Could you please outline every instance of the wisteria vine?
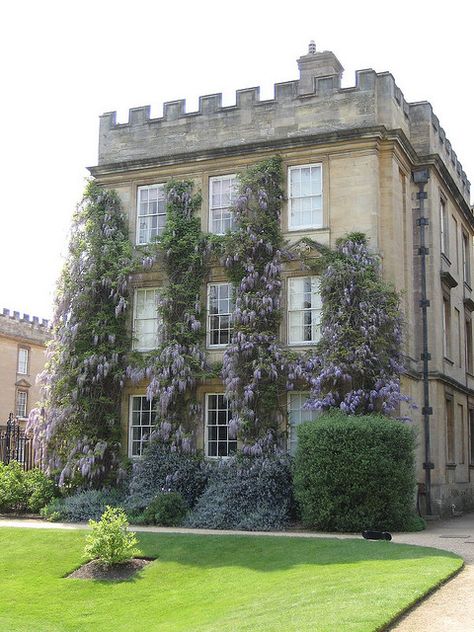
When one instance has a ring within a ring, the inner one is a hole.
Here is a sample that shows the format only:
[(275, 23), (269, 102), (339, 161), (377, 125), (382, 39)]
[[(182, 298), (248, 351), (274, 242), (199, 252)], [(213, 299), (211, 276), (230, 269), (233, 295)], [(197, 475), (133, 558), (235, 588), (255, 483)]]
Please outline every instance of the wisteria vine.
[(382, 280), (378, 258), (369, 252), (366, 236), (356, 232), (338, 241), (335, 251), (318, 246), (323, 256), (305, 260), (303, 266), (320, 274), (322, 306), (321, 340), (310, 354), (291, 354), (280, 344), (282, 263), (296, 257), (287, 250), (280, 227), (282, 197), (282, 161), (277, 157), (263, 161), (241, 173), (239, 193), (234, 209), (236, 230), (222, 237), (203, 235), (196, 212), (201, 202), (190, 181), (171, 181), (166, 185), (167, 221), (164, 233), (143, 253), (141, 267), (148, 270), (158, 262), (166, 275), (166, 285), (160, 290), (157, 308), (161, 323), (161, 340), (157, 350), (143, 354), (131, 352), (127, 315), (130, 274), (137, 269), (117, 195), (91, 182), (74, 217), (68, 258), (58, 285), (52, 342), (48, 351), (48, 362), (43, 376), (44, 408), (33, 411), (29, 424), (37, 453), (45, 470), (58, 474), (60, 484), (98, 487), (120, 475), (120, 401), (125, 377), (135, 383), (148, 380), (147, 397), (159, 403), (155, 435), (178, 451), (191, 451), (195, 446), (193, 432), (200, 425), (202, 411), (196, 396), (197, 384), (213, 371), (206, 363), (201, 295), (211, 255), (219, 255), (235, 292), (232, 339), (223, 356), (222, 377), (231, 412), (229, 435), (239, 438), (244, 454), (258, 455), (275, 449), (283, 423), (285, 392), (295, 386), (310, 390), (309, 408), (324, 410), (335, 407), (351, 415), (376, 411), (391, 414), (405, 398), (400, 391), (402, 364), (402, 322), (397, 291)]
[(280, 397), (285, 392), (288, 369), (288, 358), (279, 341), (281, 280), (282, 260), (290, 255), (285, 251), (280, 225), (280, 215), (283, 196), (281, 158), (271, 158), (247, 169), (240, 177), (239, 195), (234, 208), (237, 231), (228, 235), (225, 239), (224, 265), (235, 290), (235, 309), (233, 315), (233, 333), (231, 342), (225, 351), (222, 372), (225, 388), (225, 394), (230, 406), (229, 432), (232, 437), (238, 436), (242, 440), (244, 452), (257, 455), (274, 445), (281, 418)]
[(402, 342), (403, 327), (398, 294), (393, 286), (383, 280), (380, 271), (379, 259), (369, 252), (366, 235), (360, 233), (354, 233), (337, 241), (335, 251), (323, 250), (320, 290), (322, 302), (321, 338), (316, 351), (304, 364), (303, 371), (311, 389), (310, 408), (323, 410), (338, 408), (348, 414), (354, 415), (370, 413), (375, 411), (390, 414), (396, 411), (401, 401), (408, 401), (400, 390), (400, 375), (403, 371)]
[(49, 346), (46, 368), (41, 377), (44, 401), (43, 408), (34, 410), (29, 418), (29, 429), (33, 436), (35, 452), (46, 472), (58, 474), (60, 485), (99, 487), (119, 475), (120, 431), (120, 409), (123, 374), (123, 359), (130, 346), (126, 316), (129, 299), (129, 276), (132, 269), (132, 249), (118, 196), (112, 191), (105, 190), (92, 182), (87, 185), (84, 197), (73, 218), (68, 257), (58, 282), (53, 323), (53, 339)]
[(201, 291), (206, 273), (209, 252), (208, 241), (201, 231), (199, 218), (194, 215), (200, 204), (200, 195), (193, 195), (193, 182), (172, 180), (166, 185), (167, 217), (165, 230), (144, 259), (144, 267), (150, 267), (159, 259), (167, 278), (167, 285), (160, 290), (157, 308), (161, 323), (161, 344), (157, 350), (148, 354), (139, 354), (133, 357), (127, 369), (127, 376), (135, 383), (145, 379), (149, 380), (147, 391), (148, 400), (156, 398), (158, 405), (155, 435), (167, 442), (171, 441), (173, 449), (191, 450), (193, 446), (193, 432), (200, 417), (201, 408), (196, 398), (196, 385), (206, 366), (203, 342), (204, 331), (202, 325)]

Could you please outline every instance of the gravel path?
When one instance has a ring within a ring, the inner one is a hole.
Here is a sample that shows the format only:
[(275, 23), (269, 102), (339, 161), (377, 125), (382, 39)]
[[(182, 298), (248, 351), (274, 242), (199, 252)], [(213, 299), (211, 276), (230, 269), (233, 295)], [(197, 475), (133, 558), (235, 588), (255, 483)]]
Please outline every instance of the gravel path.
[[(393, 542), (411, 544), (449, 550), (464, 558), (466, 566), (459, 574), (408, 613), (397, 623), (390, 627), (390, 632), (474, 632), (474, 512), (464, 516), (448, 520), (429, 523), (427, 530), (416, 533), (402, 533), (393, 535)], [(317, 533), (298, 531), (275, 532), (217, 531), (202, 529), (191, 529), (136, 526), (131, 525), (134, 531), (165, 533), (181, 533), (225, 535), (259, 535), (263, 536), (336, 538), (340, 539), (356, 537), (361, 534)], [(0, 527), (22, 527), (54, 529), (88, 529), (87, 524), (53, 523), (32, 519), (14, 519), (0, 518)]]
[(420, 533), (396, 534), (392, 540), (396, 542), (426, 546), (449, 550), (461, 556), (465, 561), (465, 568), (454, 578), (402, 618), (398, 623), (391, 627), (389, 631), (398, 632), (474, 632), (474, 512), (458, 518), (440, 522), (430, 523), (428, 529)]

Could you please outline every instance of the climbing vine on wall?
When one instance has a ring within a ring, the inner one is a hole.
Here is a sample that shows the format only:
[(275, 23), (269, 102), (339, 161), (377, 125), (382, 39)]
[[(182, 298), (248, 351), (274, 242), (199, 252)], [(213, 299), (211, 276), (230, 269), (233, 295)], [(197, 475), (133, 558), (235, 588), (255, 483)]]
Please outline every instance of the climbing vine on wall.
[(29, 427), (33, 434), (36, 452), (49, 472), (58, 472), (60, 484), (78, 484), (97, 488), (118, 474), (120, 441), (120, 408), (123, 373), (123, 359), (130, 346), (126, 316), (129, 297), (128, 277), (132, 269), (132, 249), (117, 195), (91, 182), (87, 186), (82, 203), (74, 215), (67, 259), (58, 283), (53, 324), (53, 338), (48, 349), (48, 360), (42, 378), (44, 409), (32, 411)]
[(199, 378), (205, 370), (205, 356), (203, 346), (204, 330), (202, 324), (201, 293), (206, 273), (209, 250), (207, 240), (200, 228), (200, 219), (194, 215), (200, 204), (200, 196), (192, 194), (193, 182), (172, 180), (166, 185), (167, 217), (165, 230), (143, 259), (146, 268), (158, 261), (162, 265), (167, 278), (166, 285), (160, 289), (157, 308), (161, 323), (160, 328), (161, 345), (154, 353), (133, 355), (126, 373), (135, 383), (145, 378), (149, 380), (147, 392), (148, 399), (156, 398), (158, 406), (157, 428), (156, 432), (162, 439), (173, 442), (173, 448), (191, 449), (191, 434), (200, 418), (201, 409), (196, 399), (196, 388)]
[(239, 193), (234, 210), (237, 230), (224, 238), (224, 264), (235, 291), (235, 309), (233, 315), (233, 333), (231, 342), (225, 350), (222, 373), (225, 386), (225, 392), (231, 411), (229, 430), (231, 436), (238, 436), (243, 442), (245, 451), (256, 455), (274, 443), (279, 423), (280, 397), (285, 390), (288, 367), (287, 357), (279, 341), (279, 330), (281, 319), (280, 301), (282, 260), (289, 255), (285, 250), (280, 225), (280, 215), (283, 196), (281, 159), (271, 158), (249, 168), (239, 177), (240, 183)]
[(399, 296), (393, 287), (382, 279), (378, 257), (369, 252), (366, 235), (359, 233), (353, 233), (338, 241), (334, 251), (323, 249), (322, 259), (318, 264), (321, 271), (321, 282), (320, 287), (322, 303), (321, 339), (315, 353), (305, 364), (303, 371), (311, 389), (310, 408), (321, 409), (338, 408), (348, 414), (364, 414), (375, 411), (390, 414), (396, 410), (400, 402), (408, 400), (400, 392), (400, 375), (403, 371), (402, 344), (402, 320), (399, 305)]
[(280, 345), (282, 262), (296, 257), (287, 251), (281, 232), (282, 176), (281, 159), (272, 157), (249, 168), (239, 176), (239, 193), (234, 209), (236, 229), (222, 237), (202, 234), (196, 211), (201, 204), (191, 182), (171, 180), (166, 187), (167, 221), (163, 234), (150, 247), (136, 251), (143, 270), (159, 264), (167, 279), (159, 292), (160, 342), (155, 352), (132, 353), (127, 318), (130, 274), (137, 270), (117, 194), (90, 183), (73, 221), (69, 255), (58, 285), (52, 340), (43, 380), (45, 407), (32, 413), (30, 424), (36, 447), (49, 471), (59, 471), (61, 483), (99, 487), (119, 474), (121, 394), (125, 376), (135, 382), (148, 380), (147, 398), (157, 400), (156, 435), (177, 450), (190, 451), (194, 446), (193, 433), (203, 419), (195, 391), (199, 382), (214, 373), (206, 363), (201, 298), (211, 256), (221, 257), (235, 296), (232, 340), (224, 352), (222, 376), (231, 412), (228, 432), (241, 440), (244, 453), (258, 455), (277, 446), (285, 392), (295, 386), (311, 389), (310, 407), (318, 409), (339, 408), (348, 414), (360, 414), (372, 411), (393, 412), (403, 398), (400, 391), (402, 323), (397, 292), (381, 278), (378, 259), (369, 252), (365, 235), (355, 233), (339, 241), (334, 251), (319, 246), (322, 256), (317, 262), (308, 259), (305, 266), (321, 275), (322, 337), (311, 353), (295, 356)]

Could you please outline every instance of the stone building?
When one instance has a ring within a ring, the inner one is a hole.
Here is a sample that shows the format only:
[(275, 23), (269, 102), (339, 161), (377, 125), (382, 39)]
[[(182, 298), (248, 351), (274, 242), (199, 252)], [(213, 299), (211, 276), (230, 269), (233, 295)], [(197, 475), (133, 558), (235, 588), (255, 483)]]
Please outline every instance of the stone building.
[(21, 318), (19, 312), (15, 311), (11, 314), (9, 309), (4, 309), (0, 316), (0, 426), (5, 426), (10, 412), (24, 424), (30, 412), (40, 399), (40, 389), (36, 382), (37, 375), (43, 370), (46, 358), (46, 344), (50, 338), (49, 321), (25, 314)]
[[(428, 169), (429, 179), (425, 187), (427, 269), (429, 380), (431, 456), (431, 494), (434, 512), (455, 505), (458, 509), (473, 503), (472, 482), (474, 475), (474, 385), (472, 323), (472, 241), (474, 225), (469, 181), (429, 102), (408, 103), (391, 74), (367, 69), (357, 71), (353, 87), (341, 88), (342, 66), (332, 51), (318, 52), (312, 42), (308, 53), (298, 60), (299, 79), (274, 85), (274, 99), (260, 100), (258, 88), (237, 90), (235, 105), (222, 106), (222, 94), (201, 96), (197, 112), (186, 112), (184, 100), (165, 103), (162, 118), (151, 119), (149, 106), (130, 109), (128, 123), (117, 124), (115, 111), (101, 115), (98, 165), (89, 169), (100, 184), (117, 190), (129, 217), (130, 233), (138, 246), (160, 234), (166, 219), (162, 185), (171, 177), (192, 179), (202, 193), (201, 230), (222, 233), (232, 225), (231, 206), (236, 174), (246, 166), (278, 153), (284, 161), (286, 197), (282, 217), (283, 236), (294, 245), (304, 236), (331, 246), (345, 233), (356, 230), (368, 234), (371, 248), (381, 256), (384, 275), (402, 292), (406, 332), (406, 371), (402, 387), (420, 407), (411, 416), (419, 428), (418, 477), (421, 485), (425, 481), (423, 409), (421, 290), (417, 188), (412, 173), (421, 168)], [(319, 300), (316, 279), (289, 268), (286, 272), (282, 298), (286, 313), (281, 331), (282, 342), (300, 349), (317, 341)], [(157, 268), (136, 277), (132, 324), (135, 349), (146, 350), (157, 345), (156, 293), (165, 281)], [(230, 287), (221, 268), (211, 270), (206, 290), (208, 311), (207, 353), (212, 360), (222, 356), (228, 336), (231, 308)], [(224, 455), (234, 446), (218, 425), (225, 425), (227, 412), (221, 383), (210, 381), (200, 387), (204, 414), (197, 441), (207, 456)], [(129, 456), (140, 455), (153, 418), (143, 385), (125, 389), (123, 404), (123, 424)], [(288, 394), (288, 448), (295, 446), (295, 425), (312, 414), (304, 409), (305, 393)], [(303, 323), (309, 319), (314, 326), (305, 330)]]

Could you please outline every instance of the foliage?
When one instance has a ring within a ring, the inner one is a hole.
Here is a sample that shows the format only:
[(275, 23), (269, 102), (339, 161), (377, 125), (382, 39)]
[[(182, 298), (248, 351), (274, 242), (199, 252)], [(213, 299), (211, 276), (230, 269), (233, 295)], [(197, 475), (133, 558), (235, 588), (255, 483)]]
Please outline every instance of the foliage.
[(279, 330), (281, 319), (280, 303), (282, 258), (286, 257), (280, 225), (280, 215), (283, 196), (281, 158), (271, 158), (249, 168), (239, 176), (240, 188), (234, 211), (237, 230), (223, 238), (224, 262), (229, 278), (235, 287), (235, 309), (233, 315), (233, 333), (231, 343), (225, 350), (222, 375), (224, 380), (226, 397), (229, 402), (232, 414), (229, 424), (230, 437), (238, 435), (244, 442), (244, 452), (259, 454), (272, 443), (280, 420), (279, 396), (286, 389), (287, 360), (279, 341)]
[(157, 432), (167, 438), (173, 433), (178, 433), (177, 439), (185, 451), (192, 448), (191, 433), (195, 428), (201, 412), (195, 393), (196, 382), (205, 369), (205, 356), (203, 350), (203, 335), (200, 295), (202, 285), (207, 269), (207, 242), (200, 228), (200, 219), (194, 215), (201, 202), (200, 196), (192, 194), (193, 182), (172, 180), (166, 184), (167, 219), (164, 231), (144, 260), (146, 267), (150, 267), (159, 257), (162, 269), (166, 272), (168, 283), (160, 292), (158, 310), (162, 323), (161, 332), (163, 341), (157, 351), (145, 355), (139, 354), (133, 357), (127, 369), (128, 375), (134, 383), (144, 378), (150, 379), (146, 397), (158, 400)]
[(53, 480), (40, 470), (35, 468), (29, 471), (25, 472), (24, 477), (28, 497), (27, 506), (28, 510), (34, 513), (39, 513), (41, 509), (51, 502), (56, 493), (56, 487)]
[(140, 554), (140, 551), (135, 547), (138, 543), (135, 533), (128, 531), (128, 523), (124, 510), (108, 506), (99, 521), (90, 520), (89, 525), (93, 531), (86, 538), (86, 545), (84, 549), (84, 556), (88, 559), (96, 559), (106, 566), (125, 562)]
[(116, 490), (102, 489), (104, 490), (88, 490), (80, 491), (65, 497), (55, 499), (42, 509), (41, 513), (42, 517), (51, 521), (78, 522), (88, 521), (90, 519), (99, 519), (105, 510), (107, 506), (117, 506), (121, 504), (123, 498), (120, 492)]
[(41, 470), (35, 469), (25, 472), (21, 466), (17, 461), (12, 461), (7, 466), (0, 461), (0, 511), (9, 512), (23, 512), (28, 511), (36, 513), (52, 499), (55, 493), (55, 486), (52, 480), (45, 475)]
[(219, 462), (212, 472), (207, 487), (198, 500), (196, 505), (185, 521), (185, 526), (220, 529), (267, 530), (282, 530), (288, 522), (292, 506), (292, 488), (290, 459), (286, 454), (274, 453), (273, 455), (257, 456), (248, 456), (242, 455)]
[(87, 185), (83, 201), (74, 214), (68, 256), (57, 287), (55, 311), (53, 323), (53, 339), (48, 349), (48, 359), (42, 379), (45, 409), (33, 411), (29, 421), (29, 430), (33, 432), (35, 447), (49, 473), (59, 471), (59, 482), (97, 488), (118, 476), (120, 437), (120, 400), (123, 381), (123, 358), (130, 345), (127, 329), (127, 310), (129, 293), (128, 278), (132, 268), (132, 247), (127, 234), (127, 225), (120, 208), (119, 198), (114, 192), (105, 190), (92, 182)]
[(207, 482), (209, 470), (209, 465), (204, 462), (202, 456), (177, 449), (171, 436), (167, 442), (158, 437), (151, 441), (143, 456), (134, 466), (129, 487), (129, 496), (124, 503), (128, 511), (140, 511), (146, 508), (156, 495), (164, 491), (171, 491), (180, 493), (188, 506), (193, 507), (198, 497), (202, 494)]
[(400, 374), (403, 370), (402, 361), (402, 321), (399, 305), (399, 298), (395, 289), (381, 278), (379, 260), (368, 251), (366, 235), (354, 233), (338, 241), (335, 251), (323, 249), (322, 271), (320, 288), (322, 301), (321, 339), (316, 352), (307, 362), (305, 368), (306, 376), (311, 388), (310, 407), (323, 410), (338, 408), (348, 414), (367, 414), (375, 411), (388, 414), (395, 411), (400, 401), (406, 399), (400, 392)]
[(28, 501), (28, 491), (26, 486), (24, 472), (20, 464), (16, 461), (12, 461), (8, 466), (0, 462), (0, 511), (5, 512), (20, 512), (26, 509)]
[(147, 507), (143, 514), (145, 524), (154, 524), (167, 527), (177, 526), (181, 525), (187, 512), (188, 508), (181, 494), (175, 492), (159, 493)]
[(154, 533), (138, 533), (140, 548), (145, 556), (160, 560), (148, 565), (137, 581), (99, 583), (95, 581), (63, 580), (76, 566), (84, 545), (84, 532), (75, 530), (49, 529), (16, 529), (3, 527), (0, 531), (0, 545), (2, 552), (2, 607), (0, 611), (0, 629), (10, 632), (65, 632), (89, 630), (96, 632), (141, 632), (145, 630), (200, 630), (225, 632), (247, 630), (314, 632), (320, 630), (359, 632), (386, 629), (393, 618), (462, 567), (463, 559), (446, 551), (423, 547), (350, 539), (242, 536)]
[(325, 531), (359, 531), (365, 529), (404, 530), (410, 527), (414, 509), (415, 479), (414, 455), (415, 439), (413, 430), (405, 424), (380, 415), (372, 415), (353, 417), (345, 415), (341, 410), (324, 414), (316, 421), (303, 424), (298, 428), (298, 441), (294, 470), (294, 484), (295, 494), (305, 526)]

